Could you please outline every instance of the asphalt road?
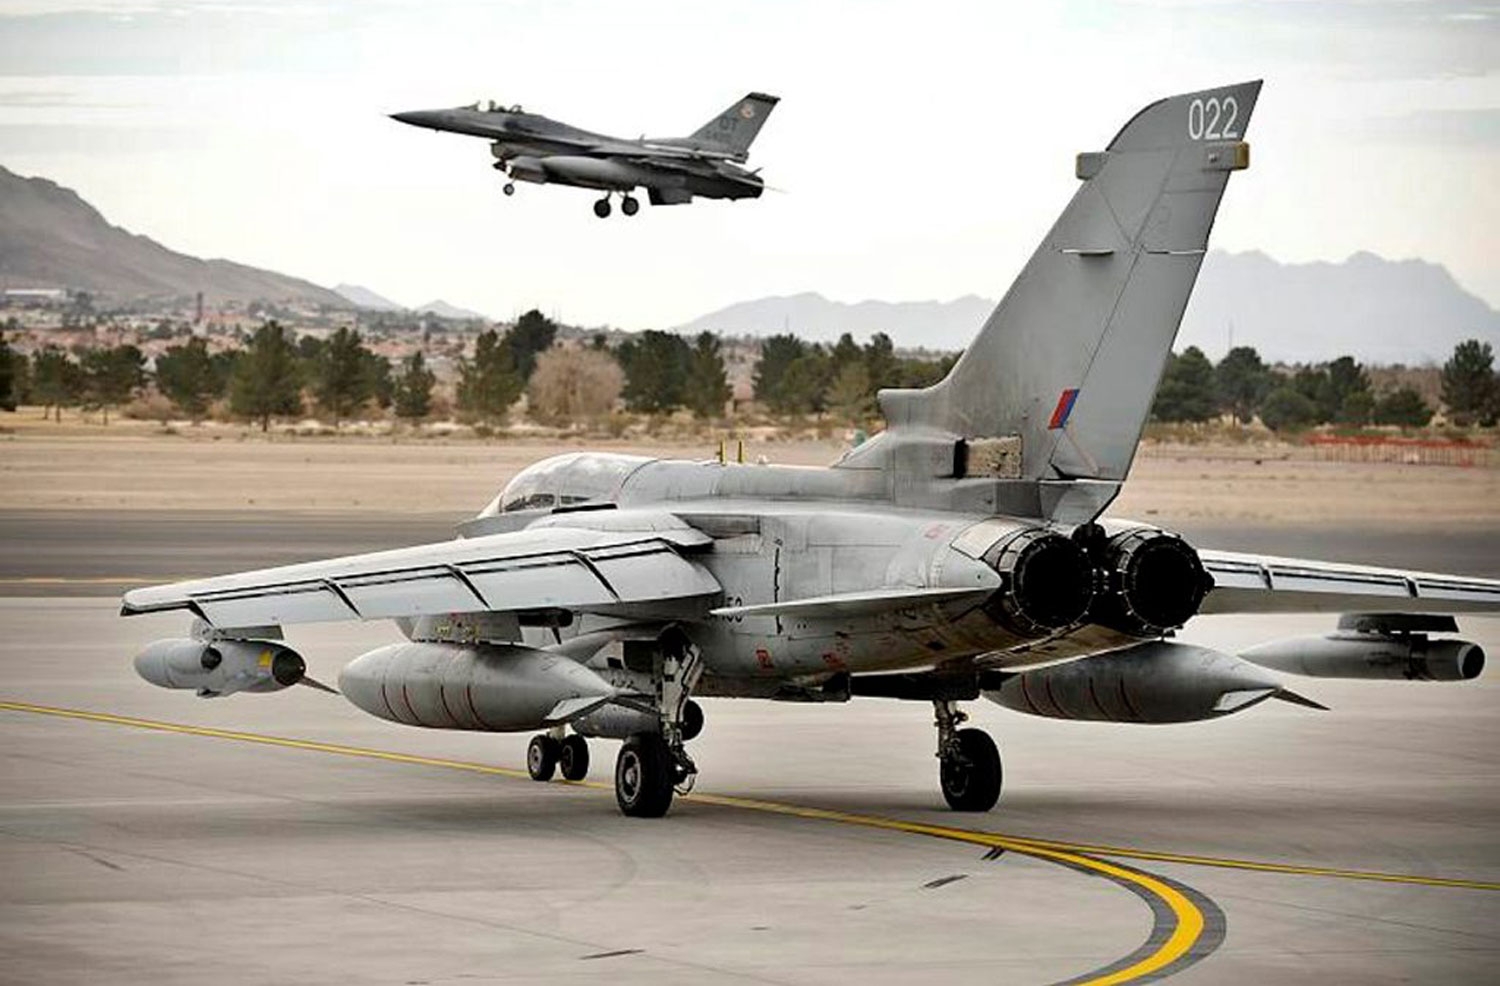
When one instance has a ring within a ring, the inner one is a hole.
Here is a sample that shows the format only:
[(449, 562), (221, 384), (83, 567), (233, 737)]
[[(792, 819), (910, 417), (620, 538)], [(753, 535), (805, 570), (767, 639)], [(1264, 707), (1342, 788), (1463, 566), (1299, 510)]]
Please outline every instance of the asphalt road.
[[(518, 982), (1030, 983), (1147, 980), (1162, 972), (1183, 983), (1490, 982), (1500, 957), (1500, 684), (1299, 681), (1299, 689), (1333, 706), (1326, 714), (1272, 702), (1225, 721), (1161, 728), (1048, 721), (974, 702), (975, 721), (996, 735), (1006, 756), (1006, 795), (991, 814), (962, 817), (944, 810), (936, 790), (929, 709), (880, 699), (817, 707), (711, 699), (695, 755), (703, 771), (698, 791), (658, 822), (622, 818), (608, 789), (522, 779), (524, 736), (446, 733), (393, 726), (310, 688), (207, 702), (135, 679), (128, 657), (147, 640), (183, 630), (174, 614), (120, 620), (110, 599), (0, 599), (0, 952), (0, 980), (21, 983), (461, 983)], [(394, 634), (383, 625), (294, 628), (289, 637), (321, 678)], [(1223, 647), (1326, 627), (1328, 619), (1206, 618), (1190, 637)], [(1470, 620), (1466, 629), (1489, 647), (1500, 647), (1500, 620)], [(607, 781), (616, 744), (595, 740), (593, 780)]]
[[(114, 595), (122, 580), (194, 575), (446, 537), (455, 518), (439, 516), (28, 513), (0, 515), (0, 669), (0, 982), (367, 983), (600, 982), (950, 983), (1144, 982), (1163, 975), (1182, 983), (1491, 982), (1500, 954), (1500, 685), (1494, 675), (1463, 685), (1298, 680), (1297, 689), (1333, 707), (1325, 714), (1272, 702), (1226, 720), (1168, 728), (1043, 721), (974, 702), (974, 720), (997, 736), (1006, 759), (1006, 795), (991, 814), (961, 817), (945, 810), (936, 789), (929, 708), (869, 699), (831, 707), (709, 700), (707, 730), (694, 744), (701, 785), (660, 822), (619, 817), (608, 789), (521, 779), (526, 736), (445, 733), (393, 726), (310, 689), (205, 702), (137, 680), (128, 660), (146, 641), (186, 629), (178, 615), (118, 619)], [(1186, 532), (1217, 546), (1496, 574), (1495, 532), (1414, 536), (1276, 528)], [(355, 655), (395, 637), (379, 624), (291, 628), (289, 638), (324, 680)], [(1183, 638), (1228, 649), (1274, 637), (1327, 630), (1330, 617), (1198, 619)], [(1500, 654), (1500, 619), (1463, 619), (1465, 633)], [(616, 744), (595, 740), (593, 781), (608, 781)]]

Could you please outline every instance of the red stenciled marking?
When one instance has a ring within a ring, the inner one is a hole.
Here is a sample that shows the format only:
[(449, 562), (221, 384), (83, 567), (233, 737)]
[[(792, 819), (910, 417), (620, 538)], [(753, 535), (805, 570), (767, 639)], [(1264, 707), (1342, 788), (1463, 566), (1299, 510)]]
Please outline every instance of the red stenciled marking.
[(757, 663), (762, 670), (772, 670), (774, 666), (770, 652), (767, 649), (761, 648), (756, 650), (755, 655)]
[(1062, 391), (1048, 425), (1049, 430), (1059, 429), (1065, 426), (1073, 408), (1079, 393), (1079, 388), (1070, 388)]

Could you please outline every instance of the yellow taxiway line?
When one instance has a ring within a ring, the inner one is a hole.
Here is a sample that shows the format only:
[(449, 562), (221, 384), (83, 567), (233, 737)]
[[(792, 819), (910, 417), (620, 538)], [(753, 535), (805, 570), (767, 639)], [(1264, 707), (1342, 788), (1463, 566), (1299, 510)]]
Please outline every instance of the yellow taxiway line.
[[(1095, 986), (1115, 986), (1159, 974), (1176, 963), (1190, 964), (1193, 950), (1205, 932), (1205, 914), (1188, 894), (1160, 877), (1096, 857), (1106, 856), (1286, 874), (1369, 880), (1426, 886), (1500, 891), (1500, 883), (1295, 865), (1062, 842), (730, 796), (700, 793), (689, 795), (691, 802), (917, 835), (1005, 850), (1100, 874), (1164, 906), (1174, 918), (1171, 932), (1155, 947), (1129, 965), (1071, 983)], [(526, 771), (471, 762), (138, 718), (113, 714), (0, 700), (0, 710), (36, 714), (337, 755), (523, 779), (530, 779)], [(609, 785), (593, 782), (563, 782), (610, 791)]]

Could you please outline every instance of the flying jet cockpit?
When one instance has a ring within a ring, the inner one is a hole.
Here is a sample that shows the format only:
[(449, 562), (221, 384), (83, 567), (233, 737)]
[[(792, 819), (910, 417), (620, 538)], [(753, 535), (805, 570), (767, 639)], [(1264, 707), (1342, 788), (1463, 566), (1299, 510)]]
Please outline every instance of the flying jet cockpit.
[(610, 498), (629, 475), (652, 458), (643, 456), (601, 453), (569, 453), (548, 458), (533, 464), (517, 474), (479, 514), (481, 518), (524, 510), (545, 509)]

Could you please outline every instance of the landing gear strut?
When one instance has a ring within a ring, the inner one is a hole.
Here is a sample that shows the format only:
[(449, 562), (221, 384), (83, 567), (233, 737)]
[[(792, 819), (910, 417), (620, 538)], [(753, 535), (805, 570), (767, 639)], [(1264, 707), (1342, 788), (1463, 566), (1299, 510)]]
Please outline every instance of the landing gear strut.
[(968, 717), (948, 701), (935, 701), (934, 705), (936, 724), (939, 736), (937, 755), (940, 761), (940, 783), (945, 800), (954, 811), (983, 812), (990, 810), (998, 801), (1002, 784), (1002, 768), (1000, 755), (992, 738), (984, 730), (958, 728)]
[(661, 731), (636, 733), (624, 741), (617, 759), (615, 774), (616, 800), (623, 814), (633, 817), (662, 817), (670, 807), (674, 793), (687, 794), (692, 788), (698, 770), (685, 749), (685, 740), (701, 729), (701, 710), (695, 720), (691, 710), (697, 709), (688, 699), (702, 672), (702, 654), (679, 632), (670, 632), (661, 641), (660, 671), (657, 677), (657, 704)]

